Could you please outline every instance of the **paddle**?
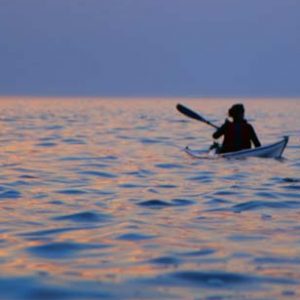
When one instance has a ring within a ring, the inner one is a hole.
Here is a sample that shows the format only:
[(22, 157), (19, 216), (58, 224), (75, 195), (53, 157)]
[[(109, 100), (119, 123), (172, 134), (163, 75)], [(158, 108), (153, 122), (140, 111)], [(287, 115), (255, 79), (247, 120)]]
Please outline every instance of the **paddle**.
[(219, 127), (215, 125), (201, 116), (197, 113), (186, 107), (181, 104), (177, 104), (176, 109), (177, 107), (177, 110), (186, 116), (197, 120), (207, 124), (217, 129), (219, 129)]

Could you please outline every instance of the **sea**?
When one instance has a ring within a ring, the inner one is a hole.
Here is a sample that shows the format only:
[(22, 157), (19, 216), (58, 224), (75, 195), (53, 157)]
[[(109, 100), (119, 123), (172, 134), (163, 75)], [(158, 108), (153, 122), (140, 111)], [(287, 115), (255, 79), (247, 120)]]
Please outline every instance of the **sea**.
[[(178, 299), (215, 300), (253, 300), (300, 299), (300, 99), (224, 99), (204, 98), (200, 99), (128, 98), (55, 98), (1, 97), (0, 105), (0, 300)], [(229, 106), (235, 103), (244, 103), (247, 120), (253, 125), (262, 144), (272, 143), (287, 135), (290, 139), (281, 159), (248, 158), (244, 159), (196, 159), (188, 156), (183, 150), (185, 146), (206, 151), (212, 143), (213, 128), (201, 122), (187, 118), (176, 110), (177, 102), (187, 106), (217, 125), (224, 123)]]

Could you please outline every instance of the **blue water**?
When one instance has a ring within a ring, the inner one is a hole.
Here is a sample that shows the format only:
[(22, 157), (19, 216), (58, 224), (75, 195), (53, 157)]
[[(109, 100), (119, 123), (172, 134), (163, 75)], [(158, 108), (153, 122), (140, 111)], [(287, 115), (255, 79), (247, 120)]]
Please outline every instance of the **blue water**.
[[(282, 159), (207, 160), (188, 157), (182, 150), (186, 145), (206, 150), (211, 143), (212, 129), (206, 125), (180, 115), (174, 107), (179, 100), (149, 99), (145, 100), (113, 99), (10, 99), (1, 98), (0, 103), (1, 172), (0, 177), (0, 299), (8, 300), (113, 299), (199, 299), (211, 300), (244, 299), (251, 300), (300, 299), (300, 100), (274, 99), (244, 101), (247, 116), (255, 128), (263, 144), (277, 141), (282, 135), (290, 135), (290, 141)], [(229, 100), (180, 100), (182, 103), (198, 111), (217, 124), (222, 124), (228, 107), (236, 101)]]

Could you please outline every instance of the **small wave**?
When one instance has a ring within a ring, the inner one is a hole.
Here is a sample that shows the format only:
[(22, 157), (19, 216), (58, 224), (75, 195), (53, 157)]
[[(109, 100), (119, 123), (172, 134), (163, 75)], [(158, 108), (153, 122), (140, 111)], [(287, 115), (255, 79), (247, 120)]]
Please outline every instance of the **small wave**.
[(232, 241), (242, 242), (243, 241), (247, 241), (251, 242), (254, 241), (265, 240), (266, 238), (265, 236), (259, 235), (231, 235), (233, 236), (229, 236), (228, 239)]
[(59, 130), (64, 129), (64, 126), (58, 125), (49, 125), (51, 126), (47, 126), (43, 129), (48, 130)]
[(300, 191), (300, 185), (290, 185), (282, 187), (287, 190), (293, 190)]
[(178, 185), (170, 184), (161, 184), (156, 186), (157, 188), (170, 189), (178, 187), (176, 186)]
[(194, 204), (194, 201), (190, 200), (182, 199), (172, 199), (171, 202), (166, 201), (157, 199), (151, 199), (153, 200), (149, 200), (143, 201), (138, 203), (138, 205), (150, 208), (162, 208), (178, 206), (183, 206), (190, 205)]
[(141, 141), (140, 142), (143, 144), (157, 144), (161, 143), (161, 141), (156, 139), (144, 138), (139, 140)]
[(62, 161), (88, 161), (92, 160), (92, 158), (81, 156), (67, 156), (60, 158), (57, 160)]
[(87, 211), (86, 212), (82, 212), (78, 213), (65, 215), (54, 217), (53, 220), (64, 221), (83, 222), (104, 222), (108, 220), (111, 216), (106, 214)]
[(264, 198), (273, 199), (279, 198), (278, 197), (276, 193), (268, 192), (256, 192), (255, 195), (256, 196)]
[(226, 204), (231, 203), (230, 201), (222, 198), (214, 198), (205, 202), (206, 204), (213, 205)]
[(79, 195), (86, 194), (87, 192), (87, 191), (80, 189), (65, 189), (61, 190), (59, 190), (56, 192), (60, 194), (71, 195)]
[(62, 140), (63, 142), (68, 144), (77, 145), (77, 144), (80, 145), (86, 144), (86, 142), (82, 140), (78, 139), (67, 138), (69, 139), (64, 139)]
[(78, 173), (83, 175), (87, 175), (92, 176), (104, 178), (117, 178), (117, 175), (116, 175), (112, 173), (107, 172), (93, 171), (79, 171)]
[(37, 179), (37, 177), (36, 176), (28, 175), (20, 175), (19, 178), (24, 179)]
[(220, 190), (216, 192), (215, 191), (214, 195), (226, 196), (237, 195), (241, 196), (241, 193), (237, 191), (227, 190)]
[(173, 277), (193, 283), (201, 283), (207, 285), (228, 285), (232, 284), (236, 285), (243, 284), (247, 284), (254, 280), (253, 279), (252, 277), (241, 274), (236, 273), (216, 272), (207, 272), (187, 271), (183, 271), (181, 272), (177, 272), (171, 275)]
[(57, 146), (57, 143), (49, 142), (44, 142), (36, 144), (37, 147), (48, 147), (46, 148), (50, 147), (54, 147)]
[(108, 161), (112, 160), (116, 160), (119, 158), (117, 156), (111, 155), (106, 155), (108, 156), (97, 157), (98, 160), (103, 160), (105, 161), (110, 160)]
[(266, 208), (267, 209), (289, 209), (300, 208), (300, 201), (286, 201), (280, 202), (260, 201), (249, 201), (237, 204), (230, 207), (226, 207), (211, 209), (205, 210), (209, 212), (220, 211), (230, 211), (238, 213), (245, 211), (249, 211), (262, 209)]
[(57, 234), (68, 232), (80, 230), (86, 230), (95, 229), (98, 227), (94, 226), (90, 226), (88, 227), (67, 227), (50, 229), (34, 231), (19, 233), (18, 236), (26, 237), (31, 240), (37, 240), (41, 238), (39, 237), (46, 237), (52, 235), (59, 235)]
[(279, 177), (275, 177), (271, 178), (275, 181), (277, 181), (279, 183), (298, 183), (300, 182), (300, 178), (286, 177), (283, 178)]
[(153, 200), (149, 200), (143, 201), (138, 203), (138, 205), (147, 207), (152, 208), (158, 208), (169, 207), (173, 205), (168, 202), (162, 200), (158, 200), (154, 199)]
[(174, 198), (176, 199), (172, 199), (171, 202), (174, 206), (182, 206), (191, 205), (195, 203), (195, 201), (186, 199), (184, 199)]
[(209, 183), (213, 182), (213, 180), (211, 176), (199, 175), (197, 176), (189, 177), (188, 180), (195, 181), (203, 183)]
[(144, 240), (155, 238), (154, 237), (153, 235), (149, 235), (137, 233), (125, 233), (127, 234), (123, 234), (117, 237), (118, 240), (137, 241)]
[(96, 163), (92, 161), (93, 162), (84, 163), (80, 165), (80, 168), (83, 169), (91, 169), (89, 168), (96, 169), (103, 169), (111, 167), (108, 165), (110, 164), (104, 163)]
[(267, 283), (272, 284), (299, 284), (296, 280), (285, 278), (276, 277), (258, 276), (253, 275), (253, 276), (238, 273), (234, 273), (217, 271), (200, 272), (196, 271), (182, 271), (169, 274), (169, 277), (181, 280), (181, 281), (188, 282), (191, 284), (199, 284), (207, 286), (207, 287), (229, 288), (233, 286), (243, 286), (263, 284)]
[(14, 186), (12, 187), (17, 186), (15, 187), (28, 186), (32, 184), (32, 183), (27, 181), (21, 180), (16, 180), (18, 181), (11, 182), (10, 181), (9, 186)]
[(28, 247), (26, 250), (30, 253), (35, 256), (51, 259), (56, 259), (65, 258), (76, 255), (79, 251), (95, 249), (106, 247), (109, 245), (93, 244), (85, 243), (87, 244), (71, 242), (55, 242), (53, 243), (43, 244), (38, 246)]
[(39, 142), (48, 142), (60, 139), (62, 137), (58, 135), (52, 135), (50, 136), (49, 136), (41, 138), (38, 139)]
[(160, 164), (156, 164), (155, 166), (162, 169), (176, 169), (183, 168), (183, 166), (182, 165), (173, 163), (174, 164), (170, 163), (162, 163)]
[(289, 209), (296, 208), (300, 207), (300, 202), (296, 201), (275, 202), (259, 201), (249, 201), (247, 202), (242, 203), (232, 206), (231, 210), (235, 212), (239, 212), (251, 210), (255, 210), (263, 208), (280, 209)]
[(282, 197), (287, 198), (299, 199), (300, 197), (299, 193), (287, 192), (278, 192), (278, 194), (277, 192), (278, 196)]
[(210, 255), (216, 253), (216, 249), (210, 248), (205, 248), (203, 249), (198, 250), (194, 251), (186, 252), (179, 254), (183, 256), (188, 256), (193, 257)]
[(289, 178), (283, 178), (284, 183), (285, 182), (292, 183), (299, 183), (300, 181), (300, 179), (298, 178), (293, 178), (287, 177)]
[(120, 184), (117, 186), (121, 188), (132, 189), (144, 187), (143, 185), (132, 183), (125, 183), (124, 184)]
[(259, 257), (254, 259), (254, 263), (256, 263), (260, 265), (263, 264), (285, 264), (300, 265), (300, 257), (275, 257), (269, 256), (271, 257)]
[(125, 175), (129, 175), (139, 178), (147, 178), (149, 176), (155, 174), (152, 171), (144, 169), (142, 169), (137, 171), (133, 171), (122, 173)]
[(148, 261), (148, 263), (152, 264), (165, 265), (178, 265), (180, 262), (181, 261), (177, 258), (170, 256), (163, 256), (161, 257), (155, 258)]
[[(16, 277), (0, 277), (0, 281), (1, 299), (45, 300), (67, 300), (80, 299), (84, 300), (89, 299), (111, 299), (111, 293), (105, 291), (99, 290), (98, 285), (93, 282), (73, 282), (67, 281), (63, 283), (56, 282), (55, 285), (48, 281), (46, 282), (39, 277), (35, 277), (31, 275), (30, 276)], [(44, 274), (48, 276), (48, 273)]]
[(21, 197), (21, 193), (15, 190), (6, 190), (1, 192), (0, 193), (0, 199), (17, 199)]

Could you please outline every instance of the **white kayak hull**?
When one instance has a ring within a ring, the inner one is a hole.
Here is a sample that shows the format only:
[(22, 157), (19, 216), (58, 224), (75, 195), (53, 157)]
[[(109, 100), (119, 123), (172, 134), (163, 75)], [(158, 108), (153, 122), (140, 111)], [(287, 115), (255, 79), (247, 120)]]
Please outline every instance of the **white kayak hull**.
[[(212, 157), (213, 158), (217, 157), (230, 158), (244, 158), (251, 157), (274, 158), (280, 158), (288, 142), (289, 138), (288, 136), (284, 136), (283, 139), (275, 143), (255, 148), (242, 150), (240, 151), (226, 153), (220, 154), (208, 154), (208, 157)], [(204, 158), (203, 154), (205, 153), (202, 151), (197, 150), (193, 150), (187, 147), (186, 146), (185, 151), (185, 152), (190, 155), (197, 158)]]

